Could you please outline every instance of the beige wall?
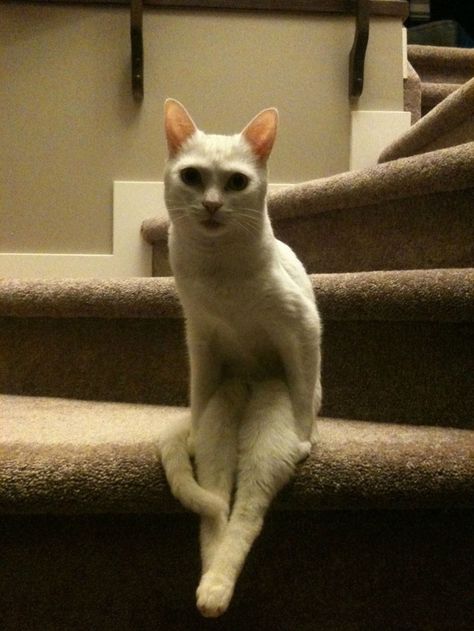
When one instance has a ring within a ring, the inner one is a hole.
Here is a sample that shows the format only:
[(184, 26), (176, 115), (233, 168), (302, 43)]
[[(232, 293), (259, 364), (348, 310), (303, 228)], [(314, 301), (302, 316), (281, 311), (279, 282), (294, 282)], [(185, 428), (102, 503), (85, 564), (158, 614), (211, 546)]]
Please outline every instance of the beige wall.
[[(141, 106), (132, 101), (130, 86), (129, 18), (127, 8), (91, 6), (0, 5), (0, 10), (0, 41), (2, 82), (0, 116), (0, 252), (62, 252), (105, 253), (112, 248), (112, 180), (160, 180), (165, 156), (162, 128), (162, 103), (167, 95), (183, 100), (202, 129), (215, 132), (236, 132), (261, 108), (275, 104), (281, 113), (281, 130), (271, 163), (271, 181), (294, 182), (329, 175), (349, 169), (350, 104), (347, 95), (347, 62), (355, 28), (350, 17), (277, 14), (146, 10), (144, 21), (145, 53), (145, 99)], [(394, 18), (372, 18), (367, 62), (365, 91), (357, 107), (363, 109), (402, 110), (401, 47), (401, 22)]]

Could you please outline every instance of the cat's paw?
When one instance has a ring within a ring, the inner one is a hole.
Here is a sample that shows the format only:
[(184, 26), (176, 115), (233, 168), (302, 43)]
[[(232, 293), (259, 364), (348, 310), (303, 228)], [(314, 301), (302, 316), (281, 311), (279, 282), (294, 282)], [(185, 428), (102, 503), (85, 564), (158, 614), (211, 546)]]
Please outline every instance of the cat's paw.
[(310, 438), (311, 443), (313, 446), (318, 444), (320, 441), (319, 431), (316, 422), (313, 425)]
[(310, 454), (312, 450), (312, 443), (309, 441), (300, 441), (298, 445), (297, 462), (300, 462), (306, 459)]
[(197, 600), (197, 606), (200, 612), (204, 617), (215, 618), (221, 616), (227, 609), (233, 594), (234, 587), (234, 583), (221, 576), (210, 573), (205, 573), (202, 578), (196, 592)]
[(187, 437), (186, 443), (188, 452), (191, 459), (195, 457), (195, 438), (193, 429), (191, 429)]

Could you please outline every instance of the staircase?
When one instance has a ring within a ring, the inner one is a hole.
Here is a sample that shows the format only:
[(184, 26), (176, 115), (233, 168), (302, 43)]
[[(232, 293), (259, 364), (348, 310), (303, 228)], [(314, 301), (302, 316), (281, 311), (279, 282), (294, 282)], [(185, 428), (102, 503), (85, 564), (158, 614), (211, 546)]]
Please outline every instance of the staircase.
[(154, 278), (122, 280), (0, 280), (0, 629), (5, 630), (195, 630), (216, 626), (223, 629), (331, 630), (471, 630), (474, 626), (472, 570), (474, 511), (474, 142), (388, 161), (373, 168), (297, 185), (272, 195), (269, 205), (277, 236), (292, 244), (310, 273), (324, 323), (323, 354), (324, 401), (320, 423), (321, 442), (299, 469), (294, 482), (280, 494), (240, 579), (232, 606), (221, 621), (204, 621), (195, 610), (194, 596), (199, 570), (197, 518), (184, 512), (171, 495), (160, 467), (157, 445), (161, 429), (186, 412), (188, 373), (181, 311), (167, 262), (166, 223), (149, 220), (142, 230), (154, 249)]
[[(326, 629), (370, 628), (377, 600), (379, 623), (396, 624), (392, 588), (405, 601), (401, 628), (468, 628), (464, 620), (467, 568), (474, 487), (474, 436), (472, 429), (474, 354), (474, 273), (468, 269), (320, 274), (312, 276), (325, 324), (323, 376), (325, 393), (320, 445), (301, 467), (294, 483), (281, 495), (239, 587), (240, 595), (228, 615), (228, 628), (237, 629), (244, 619), (255, 629), (279, 620), (287, 625), (274, 628), (309, 628), (309, 617)], [(0, 505), (3, 525), (0, 603), (3, 629), (96, 629), (201, 628), (193, 606), (193, 580), (197, 581), (198, 559), (196, 519), (183, 513), (168, 491), (158, 460), (157, 445), (160, 428), (182, 414), (186, 402), (187, 374), (181, 315), (171, 279), (158, 278), (127, 281), (2, 281), (0, 342), (2, 360)], [(409, 572), (421, 575), (421, 586), (392, 575), (400, 554), (409, 557)], [(283, 618), (287, 580), (306, 595), (300, 613), (293, 602)], [(437, 593), (436, 606), (417, 600), (431, 588)], [(437, 552), (428, 559), (426, 535)], [(87, 610), (81, 618), (76, 604), (85, 601)], [(359, 580), (367, 582), (362, 596)], [(340, 598), (345, 606), (333, 610)]]
[(418, 76), (421, 90), (421, 115), (424, 116), (444, 99), (466, 82), (474, 77), (474, 50), (440, 46), (408, 45), (408, 60)]

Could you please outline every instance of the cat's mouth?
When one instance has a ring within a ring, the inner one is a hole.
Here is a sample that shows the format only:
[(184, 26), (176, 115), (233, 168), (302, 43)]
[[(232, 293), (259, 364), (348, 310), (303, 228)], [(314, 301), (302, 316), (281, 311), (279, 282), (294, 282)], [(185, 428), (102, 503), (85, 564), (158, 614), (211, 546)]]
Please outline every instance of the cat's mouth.
[(215, 219), (211, 218), (209, 218), (209, 219), (201, 221), (201, 225), (205, 227), (207, 230), (211, 231), (215, 231), (223, 227), (223, 224)]

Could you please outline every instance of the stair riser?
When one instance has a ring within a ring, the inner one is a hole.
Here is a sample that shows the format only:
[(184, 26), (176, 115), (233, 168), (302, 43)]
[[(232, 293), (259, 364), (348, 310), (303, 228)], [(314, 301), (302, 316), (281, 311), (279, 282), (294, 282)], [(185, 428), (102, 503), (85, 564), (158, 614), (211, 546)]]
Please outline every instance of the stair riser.
[(474, 371), (474, 325), (469, 323), (408, 322), (330, 321), (325, 326), (323, 356), (324, 414), (331, 417), (360, 419), (446, 426), (473, 427), (474, 393), (472, 378)]
[[(187, 404), (188, 370), (182, 320), (170, 318), (145, 319), (53, 318), (3, 318), (0, 322), (0, 391), (4, 393), (180, 405)], [(324, 415), (342, 418), (445, 425), (464, 427), (471, 426), (474, 401), (472, 378), (474, 371), (474, 325), (466, 323), (335, 321), (325, 321), (323, 352)]]
[(273, 222), (276, 236), (288, 244), (297, 253), (309, 273), (324, 273), (355, 272), (375, 270), (401, 270), (455, 268), (471, 267), (474, 256), (474, 223), (472, 217), (472, 209), (474, 202), (474, 189), (422, 195), (411, 204), (406, 199), (386, 201), (383, 205), (369, 205)]
[(3, 393), (65, 397), (94, 400), (119, 401), (180, 405), (186, 402), (187, 365), (182, 336), (183, 322), (172, 318), (140, 319), (66, 318), (6, 318), (0, 320), (0, 389)]
[[(411, 200), (406, 198), (386, 200), (382, 203), (330, 210), (322, 213), (313, 213), (291, 218), (274, 220), (273, 225), (276, 237), (288, 244), (295, 251), (309, 273), (340, 273), (379, 270), (402, 270), (456, 268), (471, 267), (474, 259), (474, 223), (472, 219), (472, 208), (474, 204), (474, 189), (469, 181), (468, 189), (420, 194)], [(166, 241), (156, 241), (153, 246), (153, 276), (172, 276), (168, 260), (168, 249)]]

